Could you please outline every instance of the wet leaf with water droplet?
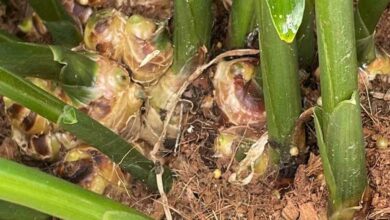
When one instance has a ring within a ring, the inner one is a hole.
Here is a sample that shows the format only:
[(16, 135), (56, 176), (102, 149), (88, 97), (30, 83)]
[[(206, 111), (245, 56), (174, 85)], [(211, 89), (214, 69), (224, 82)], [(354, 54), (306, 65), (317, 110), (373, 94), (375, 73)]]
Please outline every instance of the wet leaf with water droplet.
[(290, 44), (294, 39), (296, 35), (301, 24), (304, 12), (305, 4), (305, 0), (266, 0), (267, 4), (272, 16), (272, 20), (275, 27), (281, 40), (282, 40)]

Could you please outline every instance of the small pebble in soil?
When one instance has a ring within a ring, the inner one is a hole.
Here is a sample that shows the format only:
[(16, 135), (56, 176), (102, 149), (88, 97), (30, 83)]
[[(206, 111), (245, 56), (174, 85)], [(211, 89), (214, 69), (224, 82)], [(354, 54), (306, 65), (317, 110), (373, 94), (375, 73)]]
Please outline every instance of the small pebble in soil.
[(379, 136), (376, 141), (376, 147), (379, 149), (387, 149), (389, 146), (389, 142), (388, 138), (387, 138), (383, 136)]
[(213, 173), (213, 177), (216, 179), (219, 179), (221, 177), (222, 173), (220, 169), (215, 169)]
[(272, 193), (279, 201), (281, 198), (280, 192), (277, 190), (273, 190)]
[(293, 156), (297, 156), (299, 153), (299, 149), (296, 147), (291, 147), (289, 151), (290, 155)]
[(316, 100), (318, 101), (316, 102), (318, 106), (322, 106), (322, 97), (320, 97)]

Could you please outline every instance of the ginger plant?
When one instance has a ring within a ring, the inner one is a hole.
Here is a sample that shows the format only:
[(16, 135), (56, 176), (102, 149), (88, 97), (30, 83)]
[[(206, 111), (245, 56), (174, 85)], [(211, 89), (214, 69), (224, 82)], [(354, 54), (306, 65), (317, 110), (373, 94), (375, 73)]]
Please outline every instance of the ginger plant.
[[(301, 98), (298, 77), (298, 59), (296, 42), (294, 38), (300, 24), (299, 19), (303, 17), (302, 1), (296, 1), (292, 3), (284, 1), (278, 2), (256, 0), (256, 10), (259, 27), (260, 58), (261, 72), (262, 76), (265, 105), (265, 109), (267, 113), (267, 126), (269, 137), (269, 143), (280, 151), (281, 175), (290, 176), (290, 167), (293, 163), (293, 159), (290, 150), (300, 148), (293, 141), (293, 135), (295, 123), (299, 116), (301, 111)], [(282, 11), (287, 8), (292, 8), (297, 11)], [(281, 16), (276, 16), (276, 14), (281, 14)], [(275, 11), (270, 10), (275, 9)]]
[[(38, 158), (54, 159), (56, 150), (58, 146), (70, 148), (75, 147), (84, 142), (91, 144), (107, 155), (116, 163), (121, 162), (121, 167), (132, 174), (135, 179), (139, 179), (146, 182), (153, 189), (157, 189), (153, 163), (149, 161), (125, 140), (115, 135), (114, 131), (129, 139), (133, 137), (133, 129), (139, 129), (130, 122), (134, 119), (134, 113), (138, 112), (142, 104), (142, 91), (139, 86), (131, 83), (128, 74), (123, 68), (104, 57), (93, 55), (87, 56), (58, 47), (48, 47), (23, 43), (0, 43), (0, 47), (5, 48), (2, 52), (17, 49), (27, 48), (29, 53), (19, 53), (15, 56), (25, 56), (30, 58), (22, 61), (28, 64), (33, 63), (32, 69), (21, 68), (20, 59), (12, 59), (14, 62), (8, 62), (5, 58), (0, 61), (3, 71), (0, 80), (2, 84), (1, 94), (29, 109), (21, 108), (18, 104), (10, 103), (9, 108), (16, 134), (22, 134), (14, 138), (24, 148), (27, 153)], [(39, 77), (46, 80), (35, 80), (45, 91), (38, 87), (32, 85), (11, 72), (15, 72), (21, 76)], [(165, 186), (167, 190), (172, 180), (168, 170), (164, 176)], [(47, 122), (42, 118), (38, 114), (57, 124), (57, 126)], [(57, 95), (62, 101), (49, 95), (47, 91)], [(62, 60), (60, 51), (68, 54)], [(100, 123), (88, 118), (86, 114), (100, 121)], [(22, 88), (25, 89), (23, 93), (16, 92)], [(64, 130), (71, 131), (73, 135), (67, 134)], [(106, 129), (103, 125), (108, 126), (111, 130)], [(30, 52), (36, 56), (29, 56)], [(114, 150), (108, 146), (115, 146)], [(86, 62), (79, 63), (82, 59)], [(79, 139), (74, 139), (74, 135)], [(81, 72), (74, 71), (76, 69)]]
[(357, 56), (355, 43), (354, 26), (353, 1), (330, 0), (330, 1), (316, 1), (316, 16), (321, 77), (322, 106), (315, 109), (315, 119), (317, 138), (327, 184), (330, 193), (329, 204), (329, 214), (332, 219), (352, 219), (367, 184), (367, 176), (365, 164), (365, 157), (361, 117), (357, 83)]
[[(166, 31), (165, 22), (157, 22), (139, 15), (134, 15), (129, 18), (114, 10), (104, 10), (98, 12), (88, 21), (84, 36), (87, 48), (96, 50), (101, 53), (124, 63), (131, 71), (133, 80), (145, 85), (146, 96), (151, 98), (146, 103), (146, 112), (144, 118), (144, 123), (147, 127), (141, 132), (141, 136), (147, 136), (143, 139), (150, 145), (157, 143), (160, 136), (164, 130), (164, 113), (174, 108), (178, 98), (176, 94), (184, 82), (195, 69), (199, 65), (203, 63), (207, 51), (201, 50), (202, 46), (208, 47), (210, 39), (212, 23), (211, 4), (210, 0), (200, 1), (174, 1), (174, 48), (169, 41)], [(167, 128), (167, 138), (176, 138), (178, 131), (178, 120), (172, 119)]]

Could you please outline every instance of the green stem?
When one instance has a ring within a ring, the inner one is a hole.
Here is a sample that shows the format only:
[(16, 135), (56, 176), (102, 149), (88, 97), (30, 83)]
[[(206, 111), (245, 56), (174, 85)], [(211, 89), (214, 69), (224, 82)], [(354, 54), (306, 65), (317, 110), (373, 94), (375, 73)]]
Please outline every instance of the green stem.
[(316, 48), (315, 25), (315, 13), (314, 0), (305, 0), (305, 9), (303, 18), (302, 23), (296, 36), (300, 66), (310, 72), (312, 69), (316, 56)]
[[(77, 137), (86, 142), (92, 145), (111, 158), (115, 162), (119, 164), (123, 169), (131, 173), (133, 177), (146, 183), (151, 189), (156, 190), (157, 186), (153, 162), (147, 159), (126, 141), (107, 128), (71, 106), (65, 104), (65, 103), (36, 86), (20, 77), (6, 70), (0, 68), (0, 94), (4, 95), (46, 118), (51, 121), (58, 124), (64, 129), (72, 133)], [(166, 167), (163, 178), (165, 190), (167, 191), (171, 188), (172, 178), (170, 171)]]
[(334, 184), (328, 186), (334, 189), (330, 196), (330, 202), (331, 215), (336, 219), (351, 219), (354, 211), (351, 207), (358, 205), (363, 192), (367, 183), (365, 163), (364, 149), (357, 82), (357, 59), (355, 41), (353, 1), (337, 0), (318, 0), (316, 3), (316, 17), (321, 78), (322, 109), (317, 107), (316, 114), (316, 123), (317, 137), (321, 137), (322, 141), (319, 139), (319, 146), (324, 149), (322, 152), (321, 157), (326, 159), (329, 163), (332, 175), (327, 174), (326, 178), (333, 179)]
[(299, 83), (298, 78), (298, 67), (297, 48), (295, 40), (290, 44), (285, 42), (280, 39), (271, 19), (271, 15), (264, 0), (256, 0), (256, 6), (260, 29), (260, 49), (261, 67), (265, 104), (267, 115), (267, 125), (270, 141), (276, 146), (280, 148), (282, 155), (282, 162), (286, 163), (290, 156), (289, 152), (291, 137), (295, 124), (296, 119), (299, 117), (301, 110)]
[(253, 19), (254, 15), (254, 0), (234, 0), (232, 6), (230, 17), (230, 22), (228, 32), (228, 48), (232, 49), (235, 48), (241, 48), (245, 47), (245, 44), (247, 35), (250, 31), (251, 23)]
[[(333, 111), (337, 104), (344, 100), (349, 99), (354, 91), (357, 90), (357, 68), (355, 44), (354, 31), (353, 8), (352, 1), (338, 0), (318, 0), (316, 5), (318, 41), (321, 75), (321, 87), (323, 108), (325, 112), (329, 113)], [(331, 32), (337, 30), (337, 32)]]
[(198, 53), (199, 48), (204, 45), (204, 46), (208, 47), (210, 43), (212, 23), (212, 13), (211, 9), (212, 5), (212, 0), (174, 0), (174, 7), (174, 59), (172, 68), (175, 74), (179, 74), (182, 70)]
[[(82, 220), (88, 219), (93, 220), (109, 219), (108, 215), (115, 215), (116, 219), (149, 219), (147, 216), (133, 209), (127, 207), (121, 204), (89, 191), (83, 189), (75, 185), (32, 168), (27, 167), (4, 159), (0, 159), (0, 191), (0, 199), (19, 204), (63, 219)], [(127, 218), (119, 217), (126, 215)], [(110, 216), (112, 220), (115, 216)]]
[(173, 35), (174, 47), (174, 52), (173, 63), (170, 69), (164, 74), (156, 85), (150, 90), (150, 104), (158, 111), (162, 110), (167, 111), (167, 107), (174, 96), (188, 77), (195, 69), (204, 62), (204, 50), (201, 51), (201, 47), (204, 46), (208, 49), (211, 37), (212, 21), (212, 0), (174, 0), (174, 31)]

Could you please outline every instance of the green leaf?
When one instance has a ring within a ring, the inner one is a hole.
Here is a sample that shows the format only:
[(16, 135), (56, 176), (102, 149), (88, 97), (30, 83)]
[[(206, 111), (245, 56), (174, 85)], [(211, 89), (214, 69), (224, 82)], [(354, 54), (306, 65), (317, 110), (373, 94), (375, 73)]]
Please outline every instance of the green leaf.
[(29, 43), (15, 42), (12, 43), (6, 42), (4, 43), (0, 43), (0, 67), (16, 73), (20, 76), (27, 77), (32, 77), (50, 80), (60, 83), (60, 85), (75, 104), (86, 103), (93, 99), (95, 94), (91, 91), (91, 87), (94, 85), (98, 68), (97, 63), (91, 58), (93, 55), (85, 53), (75, 52), (60, 46), (55, 46), (41, 45)]
[(107, 212), (115, 212), (126, 213), (129, 219), (150, 219), (150, 218), (134, 209), (130, 208), (112, 200), (82, 188), (78, 186), (35, 169), (27, 167), (17, 163), (3, 159), (0, 159), (0, 193), (0, 199), (28, 207), (54, 216), (66, 220), (99, 220), (103, 219)]
[(297, 33), (302, 21), (305, 7), (305, 0), (264, 0), (267, 2), (267, 6), (272, 16), (272, 21), (276, 29), (280, 39), (290, 44), (294, 39)]
[(66, 48), (58, 46), (48, 46), (52, 50), (53, 56), (53, 60), (63, 65), (60, 75), (59, 82), (66, 85), (75, 85), (91, 87), (95, 83), (95, 79), (98, 66), (95, 61), (94, 61), (87, 55), (80, 53), (76, 53)]
[(0, 43), (0, 67), (11, 71), (16, 72), (22, 76), (27, 77), (34, 77), (46, 79), (53, 80), (59, 79), (59, 75), (63, 66), (63, 65), (53, 60), (53, 54), (50, 48), (46, 46), (42, 45), (27, 43), (10, 43), (6, 42), (4, 43)]
[(143, 216), (135, 216), (132, 214), (127, 212), (119, 211), (106, 211), (108, 212), (104, 213), (102, 220), (137, 220), (142, 220), (146, 218)]
[(45, 24), (49, 31), (52, 36), (54, 44), (63, 45), (63, 46), (72, 47), (77, 46), (82, 42), (82, 38), (79, 30), (76, 28), (74, 24), (68, 21), (58, 21), (52, 22), (47, 21)]
[[(130, 144), (112, 131), (75, 108), (67, 105), (60, 100), (26, 80), (0, 67), (0, 94), (5, 96), (26, 107), (40, 115), (55, 123), (58, 122), (60, 127), (72, 133), (78, 138), (95, 147), (108, 156), (125, 170), (131, 173), (134, 178), (143, 181), (153, 190), (157, 190), (156, 176), (154, 168), (154, 163), (146, 158), (140, 153)], [(166, 167), (163, 177), (163, 183), (166, 191), (169, 191), (172, 183), (172, 173)], [(64, 121), (64, 109), (66, 114), (71, 113), (71, 123), (67, 120)], [(58, 119), (63, 116), (61, 120)]]
[(19, 220), (23, 219), (44, 220), (48, 220), (52, 219), (52, 217), (29, 208), (15, 204), (8, 202), (0, 200), (0, 219), (3, 220)]
[(82, 37), (79, 29), (72, 18), (65, 10), (61, 4), (59, 0), (29, 0), (30, 4), (34, 10), (44, 22), (52, 36), (55, 44), (58, 44), (71, 47), (76, 46), (82, 41)]
[(358, 7), (359, 15), (362, 19), (369, 33), (374, 33), (375, 29), (376, 26), (379, 20), (385, 9), (386, 9), (390, 2), (390, 0), (377, 0), (374, 2), (371, 0), (359, 0), (358, 3)]
[(367, 64), (369, 63), (376, 58), (377, 52), (376, 54), (375, 38), (374, 33), (364, 38), (357, 39), (356, 43), (357, 55), (358, 60), (359, 64)]
[(11, 34), (10, 34), (4, 30), (1, 30), (0, 28), (0, 43), (3, 42), (16, 42), (21, 41), (20, 39), (15, 36)]
[(94, 93), (92, 88), (96, 81), (96, 75), (99, 67), (95, 61), (91, 59), (92, 54), (75, 53), (75, 52), (60, 46), (49, 46), (53, 53), (53, 60), (63, 65), (59, 77), (56, 81), (60, 83), (60, 85), (71, 99), (73, 103), (77, 105), (81, 104), (85, 104), (89, 103), (93, 98), (94, 100), (96, 94)]
[[(325, 178), (329, 191), (331, 195), (331, 198), (337, 198), (337, 188), (335, 179), (333, 173), (332, 169), (332, 165), (330, 163), (328, 155), (328, 148), (324, 140), (324, 137), (322, 129), (323, 125), (323, 120), (322, 118), (324, 113), (321, 108), (317, 107), (315, 107), (314, 112), (314, 118), (315, 126), (317, 137), (317, 142), (319, 149), (323, 167), (324, 171)], [(335, 199), (333, 203), (338, 203)]]
[(359, 0), (358, 5), (355, 9), (354, 13), (355, 23), (355, 34), (357, 45), (357, 50), (358, 60), (360, 64), (365, 64), (369, 63), (376, 58), (376, 52), (375, 41), (374, 36), (375, 28), (383, 12), (386, 8), (390, 1), (390, 0), (379, 0), (374, 3), (370, 0)]

